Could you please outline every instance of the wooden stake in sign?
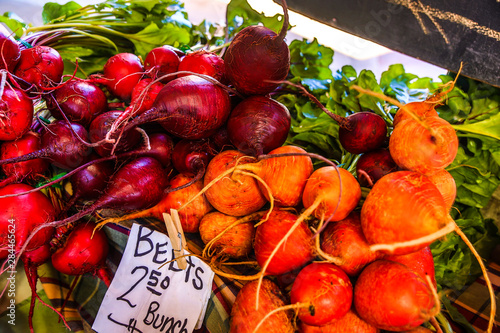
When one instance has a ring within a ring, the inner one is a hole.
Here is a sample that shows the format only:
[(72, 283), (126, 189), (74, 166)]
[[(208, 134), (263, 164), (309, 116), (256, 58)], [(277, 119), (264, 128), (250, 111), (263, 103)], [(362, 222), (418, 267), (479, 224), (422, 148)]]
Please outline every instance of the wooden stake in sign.
[(179, 215), (177, 210), (171, 208), (170, 213), (163, 213), (163, 217), (165, 222), (169, 237), (171, 241), (174, 252), (174, 256), (176, 261), (179, 268), (183, 270), (187, 268), (187, 263), (185, 257), (183, 257), (184, 253), (184, 249), (186, 248), (187, 244), (180, 221)]

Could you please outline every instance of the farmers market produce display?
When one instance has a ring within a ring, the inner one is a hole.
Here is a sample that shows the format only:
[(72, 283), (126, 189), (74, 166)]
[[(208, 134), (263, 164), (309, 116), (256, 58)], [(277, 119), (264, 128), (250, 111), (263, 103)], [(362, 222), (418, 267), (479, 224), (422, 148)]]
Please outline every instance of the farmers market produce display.
[[(2, 177), (0, 184), (0, 255), (3, 275), (22, 261), (32, 291), (29, 328), (37, 331), (31, 320), (38, 297), (36, 285), (40, 265), (51, 265), (63, 275), (95, 275), (109, 287), (115, 273), (106, 262), (111, 248), (105, 232), (109, 227), (147, 218), (163, 222), (163, 214), (177, 209), (184, 233), (203, 248), (197, 254), (221, 279), (241, 281), (242, 287), (231, 305), (229, 332), (451, 332), (451, 323), (476, 331), (450, 303), (448, 292), (461, 289), (483, 274), (492, 301), (487, 331), (493, 333), (496, 309), (494, 290), (486, 273), (485, 261), (499, 241), (498, 223), (480, 214), (500, 184), (500, 89), (458, 75), (461, 67), (437, 81), (406, 72), (401, 64), (393, 64), (377, 79), (371, 71), (344, 66), (340, 72), (330, 72), (334, 51), (313, 41), (297, 40), (287, 44), (288, 10), (283, 0), (283, 15), (267, 17), (254, 11), (245, 0), (233, 0), (229, 4), (224, 28), (205, 21), (198, 25), (191, 24), (182, 3), (176, 0), (128, 1), (109, 0), (96, 5), (46, 3), (43, 12), (44, 25), (33, 27), (6, 13), (0, 18), (14, 33), (0, 33), (0, 162)], [(67, 324), (62, 312), (63, 306), (48, 305)]]

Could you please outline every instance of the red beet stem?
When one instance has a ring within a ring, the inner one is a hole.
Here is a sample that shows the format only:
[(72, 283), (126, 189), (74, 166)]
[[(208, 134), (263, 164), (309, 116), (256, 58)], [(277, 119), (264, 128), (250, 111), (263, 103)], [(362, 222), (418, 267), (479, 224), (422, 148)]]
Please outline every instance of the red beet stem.
[(292, 82), (290, 81), (284, 80), (280, 82), (294, 87), (300, 89), (303, 94), (307, 97), (314, 103), (324, 112), (337, 122), (341, 128), (342, 127), (348, 129), (351, 127), (350, 122), (346, 118), (336, 114), (327, 109), (322, 103), (303, 86)]
[(0, 160), (0, 165), (8, 164), (11, 163), (15, 163), (34, 159), (39, 158), (44, 158), (49, 156), (48, 149), (42, 149), (27, 154), (25, 155), (15, 157), (7, 158), (9, 159)]
[(109, 288), (110, 285), (112, 280), (112, 276), (110, 271), (105, 265), (104, 267), (100, 267), (96, 272), (96, 276), (105, 283), (105, 285)]

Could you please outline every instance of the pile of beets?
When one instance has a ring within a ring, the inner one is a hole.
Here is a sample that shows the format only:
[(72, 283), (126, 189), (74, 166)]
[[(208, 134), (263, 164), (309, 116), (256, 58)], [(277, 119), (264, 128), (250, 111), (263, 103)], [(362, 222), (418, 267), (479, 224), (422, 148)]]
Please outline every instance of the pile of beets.
[[(398, 111), (389, 140), (387, 121), (369, 110), (341, 118), (322, 108), (340, 124), (339, 139), (346, 151), (360, 155), (355, 176), (325, 159), (294, 146), (284, 146), (292, 123), (288, 109), (269, 95), (286, 81), (291, 61), (285, 38), (288, 19), (286, 8), (282, 28), (278, 34), (262, 26), (249, 26), (237, 34), (223, 56), (205, 50), (186, 53), (166, 45), (152, 49), (144, 60), (131, 53), (119, 53), (110, 58), (100, 73), (95, 73), (84, 79), (64, 74), (64, 61), (55, 49), (45, 46), (25, 47), (7, 35), (0, 35), (0, 165), (4, 175), (0, 184), (0, 259), (4, 259), (2, 273), (21, 259), (33, 288), (32, 307), (36, 298), (36, 267), (50, 260), (55, 268), (66, 275), (94, 274), (109, 285), (112, 277), (105, 264), (109, 244), (101, 225), (144, 216), (162, 219), (162, 213), (178, 209), (184, 232), (199, 233), (207, 246), (203, 254), (220, 275), (231, 276), (217, 265), (227, 260), (255, 259), (260, 271), (254, 276), (233, 276), (247, 282), (232, 307), (231, 332), (375, 332), (382, 330), (420, 332), (431, 331), (421, 325), (428, 322), (437, 331), (441, 330), (435, 319), (440, 310), (429, 243), (456, 229), (448, 213), (455, 198), (453, 178), (443, 169), (453, 161), (459, 144), (453, 129), (437, 116), (432, 103), (420, 102), (403, 107)], [(50, 186), (65, 179), (72, 189), (51, 201)], [(104, 208), (120, 213), (97, 224), (88, 218)], [(314, 170), (312, 160), (320, 158), (326, 166)], [(54, 171), (63, 171), (63, 178), (50, 179)], [(369, 196), (362, 198), (361, 186), (371, 189)]]

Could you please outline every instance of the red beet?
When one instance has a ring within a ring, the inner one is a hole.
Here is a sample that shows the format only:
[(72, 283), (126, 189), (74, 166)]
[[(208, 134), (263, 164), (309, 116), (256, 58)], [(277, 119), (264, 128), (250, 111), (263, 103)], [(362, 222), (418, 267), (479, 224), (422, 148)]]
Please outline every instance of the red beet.
[[(147, 55), (144, 62), (144, 66), (146, 71), (152, 70), (156, 73), (155, 77), (160, 77), (164, 75), (173, 73), (178, 71), (178, 69), (180, 62), (180, 57), (174, 49), (168, 45), (164, 45), (153, 49)], [(174, 76), (170, 78), (166, 78), (161, 81), (165, 83), (175, 78)]]
[(327, 324), (333, 320), (342, 318), (351, 309), (353, 294), (353, 287), (346, 273), (337, 266), (329, 263), (313, 263), (304, 267), (297, 276), (292, 286), (290, 295), (292, 304), (301, 303), (310, 303), (312, 307), (299, 309), (298, 314), (299, 319), (306, 324), (320, 326)]
[(1, 31), (0, 32), (0, 69), (6, 69), (9, 71), (13, 71), (15, 67), (19, 61), (21, 56), (21, 53), (19, 45), (12, 36), (8, 35)]
[[(36, 179), (48, 170), (49, 164), (46, 159), (39, 158), (17, 163), (5, 164), (1, 166), (3, 171), (7, 177), (0, 183), (0, 187), (8, 184), (12, 182), (17, 182), (23, 180), (28, 180)], [(17, 140), (3, 142), (0, 147), (0, 161), (14, 157), (20, 156), (37, 151), (41, 149), (41, 142), (40, 135), (37, 133), (29, 131), (24, 136)]]
[[(114, 164), (108, 161), (109, 162), (104, 162), (93, 164), (77, 172), (71, 176), (70, 181), (73, 189), (73, 193), (69, 201), (66, 205), (67, 209), (74, 205), (73, 204), (79, 200), (94, 200), (98, 198), (106, 188), (109, 180), (114, 171)], [(91, 159), (97, 159), (96, 154)]]
[[(55, 210), (50, 200), (41, 192), (37, 192), (18, 196), (0, 199), (0, 258), (6, 258), (9, 253), (10, 248), (17, 254), (23, 246), (29, 251), (36, 249), (46, 243), (51, 239), (54, 229), (52, 228), (46, 228), (28, 241), (29, 236), (33, 233), (33, 229), (40, 225), (53, 220), (55, 216)], [(0, 196), (8, 194), (12, 194), (24, 192), (34, 188), (25, 184), (10, 184), (0, 189)], [(13, 243), (11, 234), (15, 235), (15, 242)]]
[[(218, 81), (222, 81), (225, 76), (225, 71), (224, 60), (219, 56), (213, 52), (209, 52), (205, 50), (200, 50), (188, 54), (181, 59), (178, 69), (180, 71), (188, 71), (201, 74), (207, 75), (213, 77)], [(178, 76), (182, 76), (186, 74), (181, 74)]]
[(366, 267), (359, 276), (354, 289), (354, 303), (359, 316), (364, 320), (378, 328), (393, 331), (401, 331), (417, 327), (437, 314), (439, 307), (430, 288), (422, 278), (404, 265), (396, 262), (384, 260), (377, 260)]
[(0, 140), (9, 141), (18, 139), (30, 129), (32, 122), (34, 111), (33, 103), (24, 92), (16, 88), (11, 88), (5, 85), (0, 101)]
[(61, 82), (64, 69), (64, 63), (58, 51), (53, 48), (46, 46), (34, 46), (34, 47), (21, 50), (21, 57), (19, 62), (15, 69), (14, 74), (19, 78), (28, 84), (33, 85), (38, 89), (44, 90), (45, 88), (54, 87), (60, 84)]
[(171, 179), (170, 186), (179, 188), (188, 183), (192, 183), (190, 186), (168, 193), (164, 193), (160, 201), (152, 207), (115, 218), (109, 218), (106, 222), (118, 223), (123, 221), (147, 217), (154, 217), (163, 222), (163, 213), (168, 212), (172, 209), (178, 210), (180, 220), (183, 231), (190, 233), (198, 232), (199, 225), (202, 218), (213, 209), (209, 202), (206, 199), (204, 195), (199, 196), (185, 207), (185, 204), (189, 201), (203, 189), (203, 182), (199, 180), (193, 183), (191, 182), (192, 178), (181, 174), (178, 174)]
[(52, 257), (52, 264), (56, 270), (64, 274), (71, 275), (79, 275), (87, 273), (95, 274), (100, 269), (104, 267), (109, 248), (107, 236), (102, 229), (97, 229), (94, 223), (87, 223), (81, 222), (72, 230), (63, 246), (53, 253)]
[[(185, 187), (201, 179), (205, 173), (206, 168), (209, 162), (217, 153), (216, 149), (213, 143), (209, 139), (193, 140), (188, 140), (184, 139), (175, 144), (172, 154), (172, 160), (174, 168), (180, 173), (188, 176), (193, 177), (192, 181), (183, 185)], [(171, 189), (175, 191), (175, 188)]]
[(166, 84), (159, 93), (152, 108), (130, 122), (124, 130), (127, 130), (138, 125), (154, 121), (160, 121), (161, 125), (170, 133), (181, 138), (190, 139), (196, 139), (207, 138), (212, 135), (215, 131), (225, 123), (231, 110), (231, 101), (228, 92), (221, 87), (194, 75), (178, 78)]
[(42, 230), (49, 227), (59, 227), (67, 225), (78, 220), (100, 208), (104, 208), (117, 209), (125, 211), (141, 210), (153, 206), (159, 202), (162, 197), (165, 188), (168, 181), (163, 167), (156, 159), (149, 157), (140, 157), (122, 166), (111, 178), (108, 186), (102, 195), (91, 205), (78, 213), (63, 220), (50, 222), (33, 229), (31, 237), (32, 237)]
[(391, 157), (390, 152), (386, 149), (381, 148), (362, 154), (358, 160), (356, 167), (357, 178), (361, 186), (366, 187), (371, 187), (382, 177), (391, 172), (398, 170), (398, 166)]
[(140, 156), (147, 156), (152, 157), (156, 159), (161, 162), (164, 167), (170, 167), (172, 160), (172, 155), (174, 147), (174, 143), (172, 139), (168, 134), (164, 133), (152, 133), (149, 137), (150, 150), (142, 149), (137, 149), (140, 153), (137, 154)]
[(64, 119), (61, 110), (71, 122), (79, 123), (87, 127), (95, 117), (100, 114), (107, 111), (107, 98), (103, 91), (97, 86), (92, 83), (78, 80), (72, 80), (64, 84), (53, 92), (53, 98), (47, 98), (46, 103), (52, 115), (57, 119)]
[[(152, 107), (157, 96), (163, 87), (164, 85), (160, 82), (156, 82), (151, 84), (153, 80), (149, 78), (144, 78), (146, 79), (142, 79), (137, 83), (132, 92), (131, 102), (129, 106), (125, 112), (131, 116), (131, 117), (135, 117), (143, 113), (148, 110)], [(127, 113), (128, 109), (132, 109), (132, 110)]]
[(110, 91), (115, 96), (124, 101), (130, 101), (133, 89), (142, 77), (144, 73), (144, 69), (139, 57), (131, 53), (119, 53), (108, 59), (103, 69), (104, 75), (104, 79), (96, 80), (99, 82), (104, 84)]
[(241, 152), (255, 156), (259, 156), (279, 147), (286, 141), (291, 124), (291, 117), (287, 108), (282, 104), (268, 97), (262, 96), (252, 96), (245, 99), (236, 106), (231, 113), (227, 123), (228, 136), (232, 144)]
[(335, 121), (339, 124), (339, 140), (346, 151), (355, 154), (365, 153), (382, 147), (386, 143), (387, 135), (387, 127), (384, 119), (380, 116), (370, 111), (357, 112), (345, 117), (343, 117), (331, 111), (321, 104), (319, 100), (302, 86), (286, 81), (287, 84), (297, 88), (321, 109)]

